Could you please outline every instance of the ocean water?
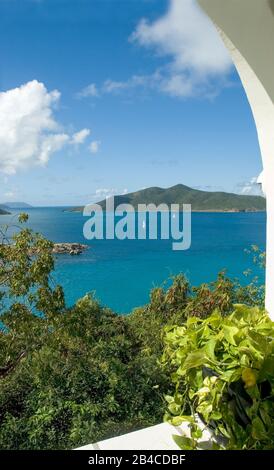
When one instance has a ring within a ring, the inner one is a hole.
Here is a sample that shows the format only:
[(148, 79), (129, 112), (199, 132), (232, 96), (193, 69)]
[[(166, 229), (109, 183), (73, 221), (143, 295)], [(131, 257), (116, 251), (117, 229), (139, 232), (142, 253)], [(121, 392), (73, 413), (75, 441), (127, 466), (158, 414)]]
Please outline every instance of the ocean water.
[[(93, 292), (103, 305), (109, 306), (116, 312), (126, 314), (135, 307), (145, 304), (149, 299), (150, 288), (161, 285), (173, 275), (183, 272), (194, 285), (215, 280), (218, 272), (225, 269), (228, 275), (236, 277), (244, 284), (248, 281), (242, 272), (251, 267), (264, 283), (264, 273), (254, 267), (251, 256), (244, 251), (254, 244), (258, 245), (261, 249), (265, 249), (266, 223), (266, 213), (192, 213), (192, 247), (186, 251), (172, 251), (172, 240), (85, 240), (83, 233), (83, 225), (87, 219), (80, 213), (65, 212), (62, 208), (32, 208), (23, 211), (29, 214), (29, 226), (54, 242), (78, 242), (88, 244), (90, 248), (80, 256), (56, 255), (56, 268), (53, 276), (56, 282), (63, 286), (67, 302), (70, 305), (88, 292)], [(8, 223), (12, 216), (0, 216), (0, 225)]]

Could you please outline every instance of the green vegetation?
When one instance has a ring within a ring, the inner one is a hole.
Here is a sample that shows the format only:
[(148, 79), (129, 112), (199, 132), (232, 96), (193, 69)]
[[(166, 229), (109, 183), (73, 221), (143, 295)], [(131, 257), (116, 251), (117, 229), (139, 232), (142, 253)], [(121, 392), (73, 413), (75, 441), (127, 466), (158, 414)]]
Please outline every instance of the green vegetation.
[[(53, 268), (52, 244), (26, 228), (15, 235), (12, 245), (5, 238), (0, 248), (0, 280), (2, 301), (1, 312), (2, 329), (0, 335), (0, 447), (7, 449), (35, 449), (70, 448), (121, 432), (125, 432), (161, 420), (164, 402), (157, 387), (161, 387), (165, 378), (148, 354), (143, 352), (143, 347), (126, 318), (116, 315), (109, 310), (101, 307), (89, 295), (82, 299), (71, 309), (66, 309), (62, 290), (59, 286), (53, 287), (49, 276)], [(22, 216), (20, 221), (25, 221), (26, 217)]]
[[(0, 245), (0, 313), (1, 317), (0, 344), (0, 449), (68, 449), (161, 422), (166, 408), (165, 395), (174, 396), (174, 384), (170, 377), (174, 369), (174, 363), (168, 364), (167, 342), (165, 347), (166, 367), (161, 362), (164, 346), (162, 330), (174, 332), (179, 328), (186, 329), (185, 322), (189, 325), (205, 325), (209, 322), (213, 311), (217, 309), (220, 332), (222, 318), (227, 318), (234, 309), (233, 303), (244, 302), (251, 306), (263, 304), (263, 291), (255, 280), (247, 287), (242, 287), (230, 280), (222, 272), (214, 283), (192, 288), (183, 276), (177, 276), (167, 288), (157, 288), (152, 291), (149, 304), (137, 309), (127, 316), (120, 316), (102, 307), (90, 294), (79, 300), (73, 308), (66, 308), (62, 287), (54, 285), (51, 274), (54, 268), (51, 242), (23, 227), (13, 238), (12, 244), (4, 233)], [(28, 218), (23, 213), (18, 220), (23, 224)], [(262, 259), (259, 252), (254, 250), (256, 258)], [(176, 355), (176, 345), (168, 345), (174, 349)], [(255, 368), (254, 363), (245, 368)]]
[[(266, 207), (265, 197), (257, 196), (238, 195), (232, 193), (203, 191), (191, 188), (181, 184), (165, 189), (157, 187), (148, 188), (124, 195), (116, 196), (114, 199), (115, 207), (120, 204), (131, 204), (136, 209), (139, 204), (148, 204), (153, 203), (157, 205), (164, 203), (170, 206), (172, 204), (180, 204), (181, 209), (183, 204), (192, 204), (192, 211), (246, 211), (250, 210), (259, 211), (265, 211)], [(98, 202), (104, 210), (106, 206), (106, 201)], [(84, 208), (76, 208), (75, 211), (82, 211)]]
[(184, 325), (166, 328), (164, 360), (172, 372), (172, 381), (174, 385), (174, 394), (167, 396), (169, 414), (166, 416), (173, 424), (178, 425), (185, 421), (189, 421), (192, 431), (192, 437), (177, 437), (176, 441), (184, 450), (198, 447), (197, 439), (202, 435), (195, 422), (195, 414), (198, 413), (202, 420), (213, 429), (216, 437), (221, 439), (226, 449), (274, 449), (274, 324), (262, 309), (238, 304), (234, 306), (233, 313), (224, 318), (217, 309), (205, 320), (194, 317), (189, 318)]

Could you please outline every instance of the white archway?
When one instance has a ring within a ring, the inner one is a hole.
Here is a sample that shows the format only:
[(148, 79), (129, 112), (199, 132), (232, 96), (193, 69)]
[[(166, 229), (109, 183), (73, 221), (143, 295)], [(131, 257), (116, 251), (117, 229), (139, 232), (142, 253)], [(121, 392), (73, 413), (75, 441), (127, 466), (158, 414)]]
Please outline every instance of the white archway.
[(274, 40), (274, 0), (198, 0), (200, 5), (214, 23), (228, 50), (239, 74), (252, 110), (257, 130), (259, 143), (262, 155), (263, 169), (262, 182), (267, 201), (267, 236), (266, 259), (266, 307), (273, 321), (274, 319), (274, 291), (272, 287), (274, 276), (274, 104), (274, 54), (273, 50)]

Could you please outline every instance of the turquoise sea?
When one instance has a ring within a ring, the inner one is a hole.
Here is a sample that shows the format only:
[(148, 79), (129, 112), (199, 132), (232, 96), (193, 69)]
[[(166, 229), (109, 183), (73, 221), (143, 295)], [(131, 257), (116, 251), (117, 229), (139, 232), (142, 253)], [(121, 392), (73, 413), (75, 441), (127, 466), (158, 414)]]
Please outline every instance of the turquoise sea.
[[(225, 269), (230, 276), (239, 278), (242, 283), (248, 282), (243, 273), (247, 268), (253, 268), (254, 274), (258, 274), (263, 283), (263, 273), (254, 269), (252, 258), (244, 251), (254, 243), (264, 250), (265, 246), (266, 213), (192, 213), (192, 245), (188, 251), (172, 251), (172, 240), (99, 240), (85, 241), (83, 234), (83, 225), (86, 220), (81, 213), (64, 212), (62, 208), (34, 208), (23, 210), (29, 214), (29, 226), (54, 242), (79, 242), (88, 244), (90, 248), (80, 256), (56, 255), (55, 281), (63, 285), (68, 304), (72, 304), (80, 297), (95, 290), (97, 299), (118, 313), (128, 313), (133, 308), (148, 302), (150, 289), (154, 286), (158, 286), (175, 274), (184, 273), (194, 285), (214, 280), (218, 272)], [(12, 216), (1, 216), (0, 224), (6, 224)]]

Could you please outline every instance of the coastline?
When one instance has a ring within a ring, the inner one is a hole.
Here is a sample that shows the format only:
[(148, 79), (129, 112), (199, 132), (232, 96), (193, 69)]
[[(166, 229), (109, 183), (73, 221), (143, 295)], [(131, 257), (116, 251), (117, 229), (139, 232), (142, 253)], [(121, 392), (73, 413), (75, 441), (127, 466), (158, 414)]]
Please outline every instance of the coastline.
[[(190, 211), (192, 212), (190, 213), (265, 213), (267, 209), (256, 210), (258, 209), (194, 209)], [(83, 208), (79, 208), (63, 209), (63, 212), (74, 213), (79, 213), (83, 212), (84, 208), (83, 206)], [(102, 209), (102, 213), (109, 212), (104, 209)], [(183, 210), (178, 211), (183, 213)], [(156, 212), (154, 211), (147, 211), (150, 212)], [(143, 212), (141, 211), (135, 211), (138, 212)]]

